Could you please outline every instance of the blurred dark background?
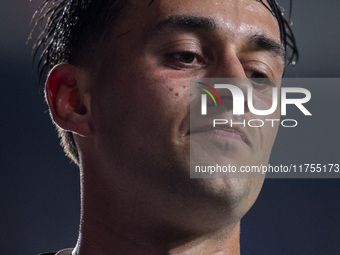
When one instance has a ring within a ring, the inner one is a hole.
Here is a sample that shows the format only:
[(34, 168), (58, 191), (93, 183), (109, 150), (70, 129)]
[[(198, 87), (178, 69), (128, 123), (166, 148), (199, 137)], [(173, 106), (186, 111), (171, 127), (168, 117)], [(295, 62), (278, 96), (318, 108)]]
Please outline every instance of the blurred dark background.
[[(45, 104), (43, 94), (39, 88), (37, 79), (32, 70), (31, 42), (25, 44), (31, 28), (29, 24), (34, 11), (42, 1), (14, 0), (9, 1), (1, 0), (0, 5), (0, 54), (1, 96), (0, 105), (1, 126), (0, 161), (1, 172), (0, 183), (0, 254), (11, 254), (16, 255), (29, 254), (33, 255), (44, 251), (57, 250), (75, 245), (78, 233), (79, 215), (79, 182), (78, 169), (64, 156)], [(241, 254), (295, 255), (308, 254), (340, 254), (340, 179), (267, 179), (258, 200), (244, 219), (241, 230)], [(288, 69), (286, 77), (339, 77), (340, 70), (339, 27), (340, 0), (313, 1), (294, 1), (293, 15), (294, 29), (300, 50), (301, 59), (297, 67)], [(273, 151), (271, 164), (278, 164), (286, 162), (297, 163), (340, 163), (339, 143), (340, 108), (338, 102), (339, 88), (333, 88), (331, 95), (324, 95), (321, 99), (317, 93), (312, 94), (314, 99), (312, 124), (305, 124), (294, 130), (281, 129)], [(318, 105), (323, 100), (333, 104), (331, 111), (327, 113), (320, 111)], [(281, 1), (287, 10), (287, 1)]]

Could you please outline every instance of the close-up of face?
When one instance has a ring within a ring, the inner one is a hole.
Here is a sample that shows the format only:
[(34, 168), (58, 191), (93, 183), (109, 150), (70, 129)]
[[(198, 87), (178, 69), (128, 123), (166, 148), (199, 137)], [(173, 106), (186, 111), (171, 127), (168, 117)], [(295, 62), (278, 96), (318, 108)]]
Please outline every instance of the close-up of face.
[[(89, 139), (78, 139), (83, 165), (95, 165), (106, 184), (116, 188), (129, 183), (137, 193), (143, 192), (145, 198), (157, 191), (157, 197), (161, 200), (163, 194), (174, 193), (185, 197), (190, 194), (190, 199), (195, 205), (199, 199), (215, 198), (211, 202), (222, 201), (229, 206), (233, 206), (239, 219), (255, 201), (264, 180), (240, 179), (219, 179), (189, 180), (190, 118), (190, 78), (206, 78), (210, 77), (229, 78), (282, 78), (284, 63), (281, 48), (279, 28), (275, 18), (262, 3), (254, 0), (242, 1), (228, 0), (206, 1), (154, 1), (147, 9), (148, 0), (131, 3), (112, 30), (111, 35), (101, 46), (98, 55), (94, 60), (94, 67), (89, 70), (87, 80), (90, 93), (91, 115), (90, 124), (92, 132)], [(238, 165), (243, 164), (266, 164), (277, 132), (277, 128), (259, 129), (245, 128), (242, 132), (247, 136), (245, 140), (225, 139), (229, 148), (224, 161)], [(254, 105), (266, 109), (270, 107), (271, 99), (271, 89), (259, 87), (254, 89)], [(247, 111), (245, 118), (249, 119), (253, 116)], [(277, 110), (272, 117), (279, 118)], [(175, 196), (175, 201), (182, 201)]]
[(339, 108), (340, 39), (339, 26), (340, 1), (246, 0), (16, 0), (2, 2), (1, 33), (2, 106), (1, 183), (0, 209), (1, 229), (0, 254), (90, 255), (95, 254), (181, 255), (232, 254), (314, 254), (340, 254), (339, 214), (340, 206), (339, 118), (335, 117)]
[(339, 143), (339, 118), (334, 117), (339, 108), (340, 39), (339, 24), (340, 1), (245, 0), (15, 0), (1, 2), (1, 36), (2, 103), (1, 182), (0, 210), (1, 228), (0, 254), (90, 255), (95, 254), (181, 255), (232, 254), (312, 254), (340, 254), (339, 213), (340, 209), (339, 184), (340, 180)]

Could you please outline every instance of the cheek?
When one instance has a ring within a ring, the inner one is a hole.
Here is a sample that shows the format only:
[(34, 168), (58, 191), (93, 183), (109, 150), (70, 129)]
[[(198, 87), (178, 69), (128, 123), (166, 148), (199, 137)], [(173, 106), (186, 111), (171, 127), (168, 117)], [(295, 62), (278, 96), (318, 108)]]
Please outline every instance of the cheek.
[(189, 108), (190, 96), (190, 78), (180, 76), (177, 71), (172, 70), (172, 71), (165, 70), (156, 67), (146, 69), (139, 73), (138, 80), (135, 85), (131, 94), (131, 98), (140, 104), (143, 109), (149, 109), (154, 112), (161, 112), (163, 117), (167, 114), (177, 113), (186, 110), (182, 108)]
[(275, 118), (276, 119), (280, 117), (280, 105), (279, 88), (276, 89), (278, 93), (274, 93), (274, 92), (273, 88), (268, 88), (265, 92), (261, 92), (254, 90), (253, 91), (253, 107), (257, 110), (262, 111), (266, 111), (271, 109), (271, 114), (256, 116), (262, 119), (271, 119)]
[[(259, 143), (261, 147), (260, 151), (262, 151), (263, 156), (263, 160), (267, 160), (269, 156), (274, 142), (277, 134), (280, 123), (280, 100), (278, 95), (273, 97), (271, 90), (270, 92), (264, 94), (260, 93), (255, 93), (253, 102), (255, 109), (260, 110), (267, 110), (273, 107), (276, 108), (274, 112), (268, 115), (252, 115), (252, 118), (262, 120), (263, 126), (258, 129), (260, 137), (261, 142)], [(273, 103), (274, 99), (272, 98), (276, 98), (277, 103)], [(259, 122), (255, 122), (258, 124)]]
[[(190, 94), (189, 90), (190, 80), (188, 77), (183, 77), (183, 73), (173, 70), (169, 70), (161, 67), (155, 63), (155, 60), (145, 55), (144, 57), (135, 59), (133, 63), (126, 63), (126, 61), (120, 61), (121, 65), (108, 68), (109, 64), (104, 67), (108, 70), (104, 83), (100, 85), (102, 87), (98, 95), (99, 112), (107, 112), (108, 118), (112, 114), (123, 121), (136, 122), (140, 122), (137, 124), (146, 125), (142, 122), (146, 119), (154, 125), (159, 125), (158, 121), (163, 122), (169, 122), (169, 119), (174, 119), (185, 107), (189, 107)], [(122, 58), (118, 56), (119, 61)], [(115, 70), (114, 73), (109, 70)], [(125, 59), (130, 59), (125, 56)]]
[(146, 136), (153, 135), (160, 135), (161, 132), (171, 133), (173, 130), (177, 130), (185, 117), (185, 113), (189, 108), (189, 89), (188, 80), (169, 79), (168, 77), (147, 73), (131, 76), (128, 78), (121, 79), (113, 84), (106, 84), (108, 88), (103, 90), (97, 98), (100, 98), (99, 107), (97, 112), (101, 115), (101, 121), (110, 128), (116, 129), (116, 126), (119, 122), (119, 126), (129, 130), (136, 134), (142, 133)]

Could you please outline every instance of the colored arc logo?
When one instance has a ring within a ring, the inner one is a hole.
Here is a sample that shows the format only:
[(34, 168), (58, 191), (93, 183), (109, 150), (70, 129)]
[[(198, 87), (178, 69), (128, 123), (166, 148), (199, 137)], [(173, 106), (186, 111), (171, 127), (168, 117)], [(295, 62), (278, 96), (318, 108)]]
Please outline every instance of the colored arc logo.
[[(197, 83), (205, 86), (209, 88), (217, 97), (222, 107), (222, 102), (220, 97), (216, 90), (214, 88), (207, 84), (201, 82), (197, 82)], [(212, 93), (206, 89), (205, 88), (197, 87), (199, 89), (205, 92), (211, 97), (215, 104), (216, 107), (217, 105), (217, 103)]]

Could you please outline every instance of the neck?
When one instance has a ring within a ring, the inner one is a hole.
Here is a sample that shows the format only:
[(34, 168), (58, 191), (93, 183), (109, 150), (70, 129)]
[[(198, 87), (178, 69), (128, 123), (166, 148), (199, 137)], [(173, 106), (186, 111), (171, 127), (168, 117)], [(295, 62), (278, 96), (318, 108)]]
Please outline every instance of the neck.
[(159, 229), (160, 237), (156, 238), (150, 234), (149, 230), (145, 230), (143, 237), (143, 232), (138, 226), (135, 230), (132, 226), (125, 226), (125, 228), (121, 228), (121, 224), (117, 223), (118, 227), (104, 226), (102, 222), (98, 222), (94, 219), (83, 220), (77, 245), (72, 255), (89, 255), (93, 254), (100, 255), (130, 255), (134, 254), (145, 255), (202, 255), (210, 254), (227, 255), (240, 255), (239, 239), (240, 227), (239, 223), (233, 228), (227, 227), (216, 232), (198, 236), (181, 236), (181, 239), (171, 239), (166, 237), (160, 238), (165, 235), (162, 233), (163, 229)]
[(192, 255), (217, 254), (240, 255), (239, 243), (240, 221), (232, 217), (227, 217), (228, 211), (212, 206), (205, 200), (199, 201), (195, 200), (189, 201), (186, 197), (182, 199), (167, 192), (163, 194), (161, 190), (147, 190), (148, 184), (144, 188), (137, 185), (143, 185), (143, 181), (120, 178), (113, 178), (108, 181), (106, 177), (91, 175), (97, 171), (82, 171), (81, 181), (82, 197), (82, 208), (80, 230), (77, 245), (72, 255), (133, 255)]
[(240, 222), (225, 225), (215, 229), (212, 228), (203, 233), (199, 226), (196, 233), (194, 223), (191, 230), (186, 227), (182, 227), (181, 222), (185, 225), (187, 219), (183, 218), (178, 224), (173, 224), (161, 219), (153, 217), (149, 217), (143, 211), (138, 209), (143, 205), (135, 204), (133, 210), (122, 208), (120, 202), (116, 202), (99, 199), (101, 203), (95, 203), (95, 206), (87, 202), (92, 197), (86, 196), (86, 200), (82, 199), (82, 212), (80, 230), (77, 246), (74, 250), (73, 255), (113, 255), (117, 254), (122, 255), (130, 255), (134, 254), (145, 255), (203, 255), (207, 254), (232, 255), (239, 255), (240, 251), (239, 244)]

